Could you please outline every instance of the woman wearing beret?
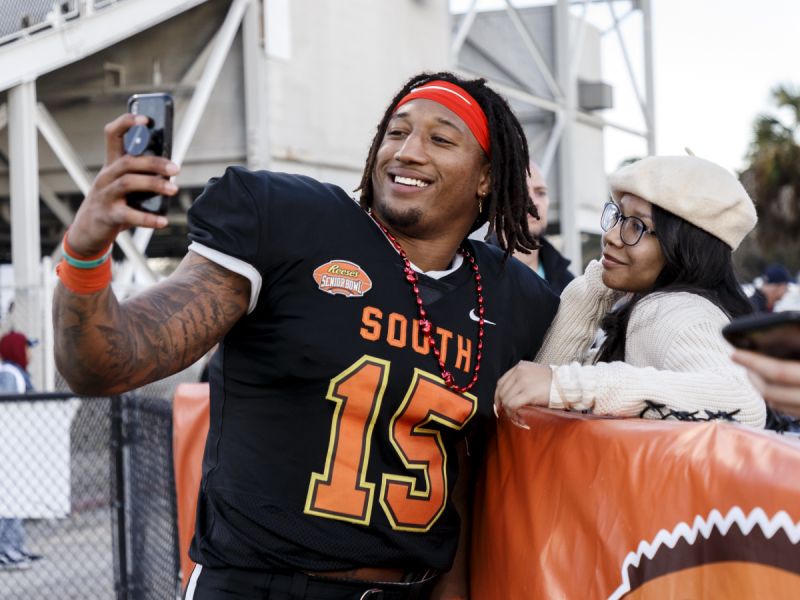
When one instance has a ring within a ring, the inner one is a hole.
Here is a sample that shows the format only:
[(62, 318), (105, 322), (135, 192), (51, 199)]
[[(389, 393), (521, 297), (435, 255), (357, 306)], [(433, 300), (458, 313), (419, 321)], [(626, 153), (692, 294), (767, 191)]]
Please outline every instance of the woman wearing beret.
[(762, 428), (765, 422), (765, 404), (742, 368), (730, 361), (730, 349), (719, 331), (730, 319), (753, 311), (734, 276), (731, 254), (758, 221), (753, 203), (737, 179), (722, 167), (694, 156), (648, 157), (620, 169), (609, 178), (612, 198), (601, 214), (603, 260), (590, 262), (584, 275), (573, 281), (562, 293), (560, 308), (535, 362), (521, 362), (499, 380), (495, 397), (496, 406), (519, 424), (518, 408), (532, 405), (618, 416), (699, 420), (723, 418)]

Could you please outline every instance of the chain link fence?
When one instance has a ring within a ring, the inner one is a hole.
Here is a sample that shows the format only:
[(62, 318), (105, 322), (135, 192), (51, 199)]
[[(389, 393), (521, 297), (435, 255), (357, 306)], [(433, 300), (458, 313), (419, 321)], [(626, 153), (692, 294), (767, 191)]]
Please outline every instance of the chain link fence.
[[(179, 596), (179, 576), (171, 439), (171, 403), (163, 399), (133, 395), (110, 398), (77, 398), (63, 393), (0, 396), (0, 520), (0, 524), (21, 523), (25, 537), (18, 549), (34, 555), (34, 559), (0, 565), (0, 599), (109, 599), (162, 600)], [(19, 541), (5, 535), (0, 544)]]
[[(126, 395), (114, 397), (76, 397), (54, 367), (51, 313), (53, 281), (45, 276), (41, 286), (14, 286), (9, 283), (9, 266), (0, 266), (0, 336), (14, 330), (39, 343), (29, 349), (27, 369), (34, 389), (48, 392), (0, 393), (0, 600), (46, 598), (76, 600), (159, 600), (179, 598), (180, 573), (172, 448), (172, 399), (178, 383), (198, 381), (200, 364)], [(45, 264), (43, 274), (53, 271)]]
[(123, 397), (123, 437), (127, 451), (126, 488), (127, 522), (126, 532), (130, 559), (127, 574), (118, 580), (128, 582), (127, 597), (139, 600), (161, 600), (175, 597), (180, 594), (177, 522), (172, 447), (172, 403), (162, 399), (136, 395)]

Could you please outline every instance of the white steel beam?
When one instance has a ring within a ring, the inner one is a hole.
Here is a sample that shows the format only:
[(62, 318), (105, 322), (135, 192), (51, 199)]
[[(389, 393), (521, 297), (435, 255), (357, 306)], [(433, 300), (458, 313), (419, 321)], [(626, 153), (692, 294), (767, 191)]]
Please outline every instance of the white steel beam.
[(562, 100), (564, 96), (565, 92), (553, 76), (537, 44), (528, 31), (515, 7), (512, 4), (510, 0), (506, 0), (506, 10), (512, 23), (517, 31), (531, 57), (535, 63), (544, 79), (546, 84), (550, 91), (557, 100)]
[(568, 0), (558, 0), (555, 7), (556, 37), (556, 64), (560, 86), (563, 92), (564, 121), (559, 148), (559, 217), (564, 254), (578, 270), (582, 265), (582, 253), (577, 218), (577, 199), (575, 195), (575, 160), (573, 133), (577, 112), (577, 82), (574, 74), (570, 72), (570, 24), (571, 14)]
[[(38, 156), (36, 122), (36, 81), (28, 81), (9, 90), (8, 101), (9, 175), (11, 224), (11, 248), (14, 282), (14, 296), (16, 305), (26, 307), (15, 319), (15, 326), (27, 335), (37, 336), (41, 325), (41, 315), (44, 305), (38, 288), (41, 283), (38, 172)], [(44, 382), (39, 364), (35, 361), (30, 371), (35, 386), (41, 388)]]
[(9, 180), (10, 186), (12, 259), (15, 285), (25, 287), (39, 284), (40, 249), (38, 170), (38, 156), (36, 122), (36, 84), (34, 80), (12, 88), (8, 95), (9, 161)]
[(53, 311), (46, 308), (52, 306), (55, 286), (55, 279), (51, 274), (55, 271), (50, 256), (44, 256), (41, 262), (41, 284), (42, 310), (40, 314), (43, 322), (40, 330), (42, 335), (39, 357), (39, 362), (42, 366), (41, 373), (42, 381), (38, 389), (47, 390), (55, 390), (55, 375), (56, 371), (54, 358), (55, 354), (53, 315)]
[[(91, 176), (78, 155), (44, 105), (40, 103), (37, 107), (36, 117), (39, 130), (83, 195), (87, 195), (91, 186)], [(148, 266), (143, 255), (136, 248), (131, 239), (130, 233), (126, 231), (118, 235), (116, 242), (123, 251), (131, 264), (135, 266), (145, 280), (151, 283), (156, 281), (157, 277)]]
[(128, 0), (96, 12), (86, 13), (78, 19), (66, 23), (60, 28), (40, 32), (33, 36), (10, 43), (0, 49), (0, 63), (4, 64), (0, 72), (0, 91), (10, 88), (77, 61), (156, 25), (201, 3), (206, 0)]
[[(74, 219), (74, 213), (66, 202), (58, 197), (56, 193), (44, 180), (39, 179), (39, 193), (43, 202), (65, 227), (69, 226)], [(60, 247), (57, 247), (56, 252), (60, 253)]]
[(652, 33), (652, 5), (651, 0), (640, 0), (642, 13), (643, 25), (643, 33), (645, 81), (645, 100), (647, 108), (646, 113), (648, 155), (655, 155), (656, 151), (655, 101), (654, 80), (654, 68)]
[(268, 62), (260, 34), (261, 12), (264, 8), (261, 1), (252, 1), (249, 6), (242, 23), (243, 41), (243, 55), (246, 144), (247, 166), (252, 170), (268, 169), (270, 162), (270, 152), (267, 101), (268, 92), (267, 79)]
[(565, 122), (564, 112), (560, 111), (556, 114), (556, 118), (543, 154), (539, 161), (539, 165), (542, 173), (545, 178), (548, 176), (559, 145), (564, 128)]
[(579, 65), (587, 28), (587, 13), (588, 3), (584, 2), (582, 5), (582, 12), (577, 31), (570, 50), (571, 60), (570, 58), (569, 66), (571, 77), (575, 77), (578, 72)]
[(458, 63), (458, 55), (474, 23), (476, 12), (476, 7), (479, 0), (472, 0), (468, 9), (464, 14), (462, 18), (452, 44), (451, 49), (452, 62), (454, 65)]
[(607, 4), (614, 23), (614, 29), (617, 35), (620, 47), (626, 67), (633, 91), (639, 104), (645, 122), (648, 122), (648, 114), (646, 103), (640, 91), (637, 77), (629, 55), (626, 42), (620, 26), (620, 20), (618, 19), (614, 5), (614, 0), (607, 0)]
[[(548, 175), (561, 140), (566, 122), (564, 115), (564, 111), (561, 110), (556, 113), (556, 120), (551, 130), (547, 145), (541, 159), (540, 166), (544, 178)], [(582, 13), (577, 32), (569, 51), (571, 57), (568, 61), (569, 67), (567, 79), (571, 81), (575, 79), (575, 75), (578, 69), (578, 64), (582, 50), (586, 28), (587, 2), (582, 2)]]
[[(557, 102), (514, 87), (510, 86), (498, 81), (493, 80), (489, 83), (493, 89), (502, 95), (508, 98), (513, 98), (536, 107), (556, 113), (562, 110), (562, 106)], [(474, 73), (462, 68), (457, 71), (466, 76), (477, 77), (481, 77), (481, 74)]]
[(210, 55), (203, 74), (197, 84), (195, 92), (187, 108), (186, 113), (180, 127), (177, 132), (173, 146), (172, 160), (178, 164), (182, 163), (188, 150), (189, 145), (195, 133), (234, 39), (245, 12), (252, 0), (234, 0), (229, 9), (225, 19), (214, 40), (214, 47)]
[(91, 186), (92, 178), (79, 156), (47, 109), (42, 103), (38, 103), (36, 115), (38, 129), (82, 194), (87, 195)]

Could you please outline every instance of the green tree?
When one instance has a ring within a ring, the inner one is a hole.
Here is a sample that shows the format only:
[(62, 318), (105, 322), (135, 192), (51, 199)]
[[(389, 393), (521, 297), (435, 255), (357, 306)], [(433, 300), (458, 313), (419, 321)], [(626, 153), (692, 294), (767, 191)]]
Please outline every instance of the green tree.
[(767, 262), (782, 262), (795, 273), (800, 266), (800, 146), (797, 139), (800, 134), (800, 91), (789, 86), (779, 85), (771, 93), (776, 110), (771, 114), (760, 114), (754, 122), (753, 138), (748, 154), (749, 165), (741, 175), (741, 179), (756, 204), (759, 220), (754, 240), (743, 247), (738, 261), (743, 272), (749, 276), (757, 275)]

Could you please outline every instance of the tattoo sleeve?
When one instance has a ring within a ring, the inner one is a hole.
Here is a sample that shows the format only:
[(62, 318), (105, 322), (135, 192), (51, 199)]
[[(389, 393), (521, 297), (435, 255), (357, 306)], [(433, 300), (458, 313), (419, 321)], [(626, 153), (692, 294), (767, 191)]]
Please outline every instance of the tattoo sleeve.
[(110, 288), (88, 295), (75, 294), (59, 284), (56, 290), (53, 307), (56, 365), (75, 393), (104, 395), (123, 392), (166, 377), (191, 365), (220, 340), (245, 313), (249, 304), (250, 284), (248, 280), (190, 251), (172, 275), (138, 295), (120, 304)]

